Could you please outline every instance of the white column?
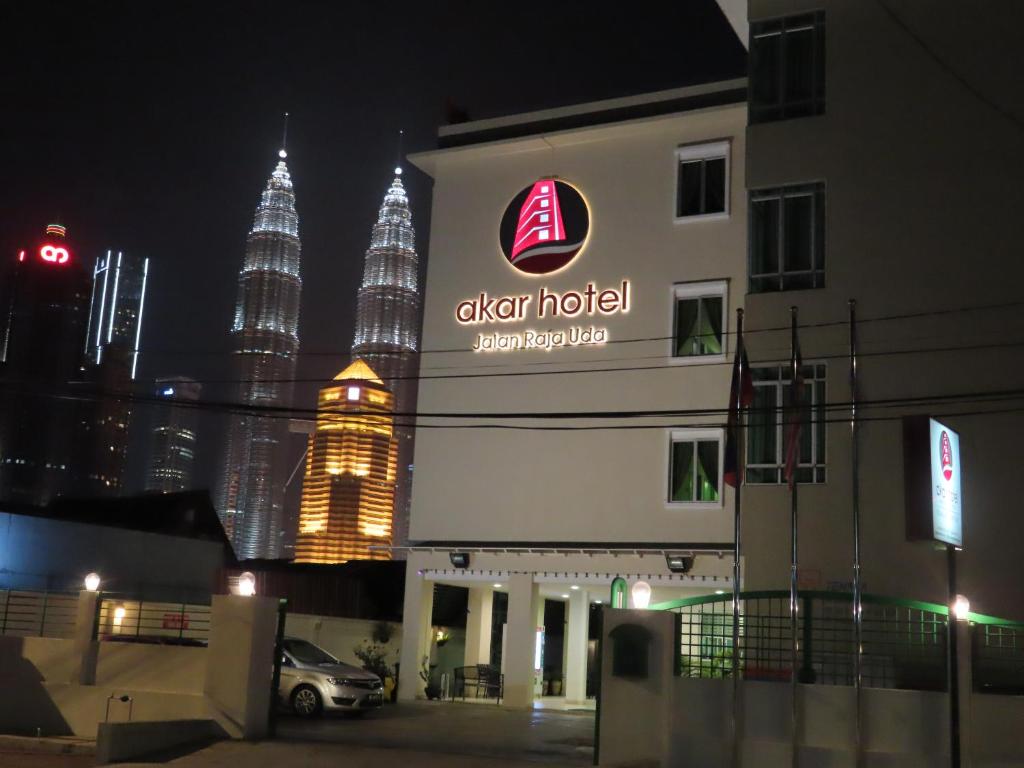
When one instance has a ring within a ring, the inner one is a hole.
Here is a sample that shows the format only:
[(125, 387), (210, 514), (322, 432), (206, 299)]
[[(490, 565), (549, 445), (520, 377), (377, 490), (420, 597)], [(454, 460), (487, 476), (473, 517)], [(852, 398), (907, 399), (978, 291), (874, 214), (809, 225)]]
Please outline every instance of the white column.
[(507, 618), (507, 638), (505, 658), (505, 704), (511, 707), (532, 707), (533, 700), (535, 644), (536, 640), (538, 604), (540, 600), (538, 589), (534, 583), (532, 573), (511, 573), (509, 577), (509, 594)]
[(400, 656), (400, 665), (398, 700), (410, 701), (424, 696), (424, 684), (419, 674), (423, 664), (423, 657), (429, 655), (431, 647), (431, 624), (433, 608), (433, 582), (424, 579), (419, 573), (414, 560), (411, 557), (407, 564), (403, 619), (403, 638)]
[(584, 589), (571, 591), (567, 608), (568, 612), (567, 649), (565, 668), (565, 695), (567, 703), (583, 703), (586, 699), (589, 604), (588, 595)]
[(469, 591), (464, 664), (468, 666), (479, 664), (490, 664), (493, 590), (489, 587), (471, 587)]

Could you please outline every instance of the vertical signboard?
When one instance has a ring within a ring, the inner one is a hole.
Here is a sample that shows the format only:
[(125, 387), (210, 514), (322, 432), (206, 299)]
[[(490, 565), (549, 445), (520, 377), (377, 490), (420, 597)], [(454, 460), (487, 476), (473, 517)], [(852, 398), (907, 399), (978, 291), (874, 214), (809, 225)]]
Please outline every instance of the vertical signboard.
[(903, 422), (904, 444), (904, 472), (907, 538), (911, 540), (930, 540), (963, 548), (962, 507), (962, 478), (959, 434), (932, 417), (906, 417)]

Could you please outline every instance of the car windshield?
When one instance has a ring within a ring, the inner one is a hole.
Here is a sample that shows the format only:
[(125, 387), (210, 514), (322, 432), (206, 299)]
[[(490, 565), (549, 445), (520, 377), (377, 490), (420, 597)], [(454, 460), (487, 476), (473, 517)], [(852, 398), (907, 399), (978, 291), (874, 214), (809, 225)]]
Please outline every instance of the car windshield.
[(290, 639), (283, 642), (284, 649), (296, 660), (301, 663), (318, 665), (325, 664), (337, 664), (338, 660), (320, 648), (307, 641), (301, 640)]

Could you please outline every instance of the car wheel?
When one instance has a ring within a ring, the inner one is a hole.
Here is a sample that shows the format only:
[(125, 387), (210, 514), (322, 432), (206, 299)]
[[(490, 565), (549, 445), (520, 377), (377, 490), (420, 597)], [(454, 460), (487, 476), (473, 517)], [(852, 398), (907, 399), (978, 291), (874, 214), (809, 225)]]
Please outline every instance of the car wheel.
[(294, 691), (291, 698), (291, 703), (293, 711), (299, 716), (305, 718), (312, 718), (318, 716), (322, 710), (322, 700), (320, 694), (314, 687), (307, 685), (300, 685)]

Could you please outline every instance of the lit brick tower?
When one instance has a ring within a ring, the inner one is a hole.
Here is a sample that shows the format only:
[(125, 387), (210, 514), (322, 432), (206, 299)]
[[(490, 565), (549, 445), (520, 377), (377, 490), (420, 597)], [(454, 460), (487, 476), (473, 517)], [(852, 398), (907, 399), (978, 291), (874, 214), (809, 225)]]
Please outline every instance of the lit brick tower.
[[(353, 357), (365, 360), (394, 393), (396, 413), (413, 413), (416, 407), (421, 300), (418, 290), (418, 263), (409, 202), (401, 180), (402, 169), (397, 167), (393, 181), (384, 198), (366, 255), (363, 281), (358, 293), (356, 330), (352, 351)], [(399, 417), (395, 430), (398, 463), (393, 520), (393, 544), (398, 547), (407, 543), (408, 534), (414, 436), (410, 418)]]
[[(239, 278), (238, 297), (232, 331), (235, 360), (235, 377), (240, 382), (234, 400), (251, 406), (290, 406), (299, 344), (298, 329), (300, 302), (300, 244), (294, 191), (282, 148), (279, 161), (264, 190), (247, 241), (245, 256)], [(252, 415), (235, 415), (231, 420), (217, 501), (218, 510), (239, 559), (281, 557), (285, 525), (283, 503), (286, 471), (287, 425), (286, 420)]]
[(310, 435), (295, 549), (295, 562), (339, 563), (355, 559), (391, 559), (388, 549), (371, 549), (375, 545), (388, 545), (392, 532), (392, 511), (395, 495), (397, 446), (395, 441), (392, 394), (365, 362), (358, 360), (336, 376), (333, 383), (320, 391), (315, 431)]

